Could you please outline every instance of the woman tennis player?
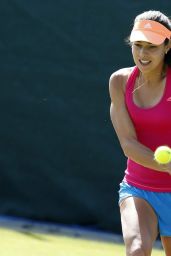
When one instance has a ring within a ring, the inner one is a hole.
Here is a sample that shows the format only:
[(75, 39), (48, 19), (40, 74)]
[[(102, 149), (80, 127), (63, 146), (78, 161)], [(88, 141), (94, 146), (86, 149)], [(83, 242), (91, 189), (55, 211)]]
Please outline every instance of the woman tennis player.
[(129, 38), (129, 42), (132, 50), (132, 54), (135, 66), (121, 69), (113, 73), (110, 78), (109, 86), (111, 101), (110, 113), (112, 122), (124, 154), (128, 158), (126, 171), (119, 191), (119, 200), (123, 237), (125, 243), (127, 256), (150, 256), (152, 251), (153, 244), (159, 233), (166, 256), (171, 256), (171, 163), (167, 164), (158, 164), (154, 159), (154, 152), (157, 147), (164, 145), (171, 147), (171, 41), (171, 23), (168, 17), (159, 11), (147, 11), (142, 13), (135, 18), (134, 25)]

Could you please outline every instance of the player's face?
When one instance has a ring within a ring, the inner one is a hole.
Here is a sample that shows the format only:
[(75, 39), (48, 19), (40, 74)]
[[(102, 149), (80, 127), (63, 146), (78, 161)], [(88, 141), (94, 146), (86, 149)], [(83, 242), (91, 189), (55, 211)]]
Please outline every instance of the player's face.
[(157, 68), (158, 67), (162, 67), (164, 62), (164, 58), (166, 49), (166, 45), (164, 43), (160, 45), (155, 45), (147, 42), (141, 41), (137, 41), (132, 43), (132, 50), (133, 58), (135, 63), (142, 72), (148, 72), (153, 70)]

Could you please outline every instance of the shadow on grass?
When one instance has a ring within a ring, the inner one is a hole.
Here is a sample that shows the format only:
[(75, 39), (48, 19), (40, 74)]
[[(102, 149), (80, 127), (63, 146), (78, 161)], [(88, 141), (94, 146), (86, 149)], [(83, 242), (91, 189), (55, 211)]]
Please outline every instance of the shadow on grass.
[[(17, 217), (1, 216), (0, 217), (0, 227), (9, 229), (14, 230), (23, 234), (30, 238), (39, 240), (40, 241), (48, 241), (48, 239), (43, 236), (44, 234), (55, 235), (67, 236), (69, 237), (82, 238), (88, 240), (104, 241), (105, 242), (112, 243), (123, 244), (123, 240), (122, 235), (106, 232), (101, 231), (89, 228), (85, 228), (78, 226), (71, 226), (53, 223), (51, 223), (22, 218)], [(158, 249), (162, 249), (161, 241), (157, 240), (154, 247)]]
[(42, 241), (45, 241), (43, 242), (48, 241), (49, 241), (49, 240), (40, 234), (34, 233), (28, 231), (24, 231), (20, 230), (22, 231), (16, 230), (18, 232), (30, 238), (35, 239)]

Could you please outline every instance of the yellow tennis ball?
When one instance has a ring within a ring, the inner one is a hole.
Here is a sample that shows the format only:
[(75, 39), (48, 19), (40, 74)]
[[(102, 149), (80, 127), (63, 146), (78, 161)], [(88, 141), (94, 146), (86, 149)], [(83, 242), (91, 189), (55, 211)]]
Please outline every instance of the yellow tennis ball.
[(170, 162), (171, 160), (171, 148), (170, 148), (167, 146), (161, 146), (157, 148), (154, 153), (154, 159), (160, 164), (166, 164)]

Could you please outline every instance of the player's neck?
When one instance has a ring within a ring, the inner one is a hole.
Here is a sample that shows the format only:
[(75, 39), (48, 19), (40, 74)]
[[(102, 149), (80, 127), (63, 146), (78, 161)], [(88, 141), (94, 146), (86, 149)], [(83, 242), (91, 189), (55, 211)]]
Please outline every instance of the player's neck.
[(142, 82), (147, 86), (152, 87), (150, 86), (155, 86), (156, 88), (156, 85), (161, 83), (166, 76), (166, 71), (167, 67), (165, 66), (160, 68), (159, 68), (155, 70), (152, 72), (148, 73), (144, 73), (140, 72), (139, 75), (139, 79), (141, 82), (142, 84)]

